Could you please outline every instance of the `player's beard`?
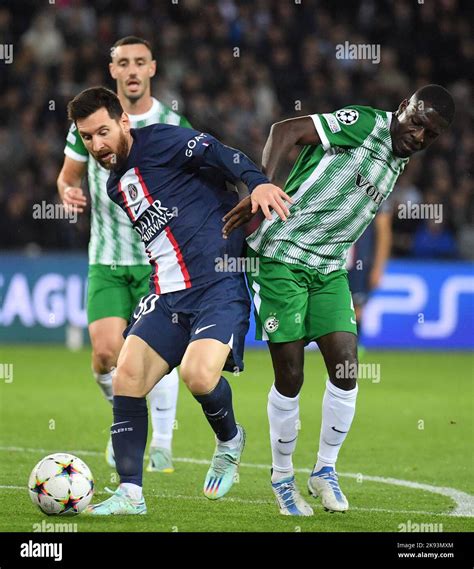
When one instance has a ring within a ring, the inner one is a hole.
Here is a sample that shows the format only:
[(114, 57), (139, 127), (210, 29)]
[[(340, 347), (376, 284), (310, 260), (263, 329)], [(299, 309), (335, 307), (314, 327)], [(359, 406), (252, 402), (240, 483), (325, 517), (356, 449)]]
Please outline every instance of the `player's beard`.
[(117, 150), (110, 161), (106, 163), (98, 159), (99, 164), (106, 169), (113, 171), (117, 171), (121, 170), (127, 160), (129, 151), (127, 139), (123, 132), (120, 132)]

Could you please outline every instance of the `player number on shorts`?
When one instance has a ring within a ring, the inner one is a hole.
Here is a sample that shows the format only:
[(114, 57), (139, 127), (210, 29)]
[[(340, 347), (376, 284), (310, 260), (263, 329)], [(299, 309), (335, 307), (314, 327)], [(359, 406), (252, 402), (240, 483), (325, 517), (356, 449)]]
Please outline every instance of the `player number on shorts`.
[(155, 308), (156, 303), (160, 296), (156, 294), (151, 294), (140, 299), (139, 303), (132, 316), (138, 321), (142, 316), (152, 312)]

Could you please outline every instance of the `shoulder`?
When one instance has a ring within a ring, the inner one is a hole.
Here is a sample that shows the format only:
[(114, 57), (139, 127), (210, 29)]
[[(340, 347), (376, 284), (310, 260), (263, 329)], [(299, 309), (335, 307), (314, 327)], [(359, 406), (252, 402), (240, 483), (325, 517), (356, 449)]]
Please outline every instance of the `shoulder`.
[(85, 147), (81, 137), (74, 122), (70, 126), (66, 139), (66, 143), (64, 153), (71, 158), (77, 161), (82, 162), (87, 162), (89, 155), (87, 150)]
[(334, 112), (334, 115), (340, 125), (345, 126), (355, 126), (360, 129), (371, 131), (375, 123), (378, 111), (369, 106), (353, 105), (349, 105)]
[(203, 133), (195, 130), (174, 125), (160, 123), (137, 129), (132, 129), (132, 134), (137, 144), (140, 157), (151, 155), (160, 162), (164, 163), (168, 161), (184, 149), (194, 147), (196, 142)]
[(158, 123), (137, 129), (133, 129), (135, 139), (140, 141), (145, 140), (149, 141), (154, 140), (158, 141), (163, 144), (170, 141), (188, 140), (199, 133), (199, 132), (192, 129), (170, 124)]
[(161, 122), (169, 125), (182, 126), (180, 127), (192, 128), (192, 127), (188, 120), (170, 107), (159, 100), (155, 99), (158, 107), (159, 115), (162, 117)]

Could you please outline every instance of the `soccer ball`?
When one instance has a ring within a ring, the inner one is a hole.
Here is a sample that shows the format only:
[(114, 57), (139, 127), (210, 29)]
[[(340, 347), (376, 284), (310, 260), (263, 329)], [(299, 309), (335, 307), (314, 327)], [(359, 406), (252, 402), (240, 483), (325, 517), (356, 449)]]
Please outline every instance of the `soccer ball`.
[(83, 511), (91, 501), (94, 490), (94, 482), (92, 474), (88, 466), (80, 459), (72, 454), (62, 453), (56, 453), (47, 456), (37, 463), (30, 474), (28, 487), (30, 496), (34, 504), (38, 506), (46, 515), (74, 515)]

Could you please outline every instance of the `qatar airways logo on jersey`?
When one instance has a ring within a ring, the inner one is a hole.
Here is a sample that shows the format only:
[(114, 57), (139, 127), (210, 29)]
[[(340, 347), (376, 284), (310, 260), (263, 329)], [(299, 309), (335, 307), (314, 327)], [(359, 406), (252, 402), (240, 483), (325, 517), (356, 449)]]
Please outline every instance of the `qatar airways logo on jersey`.
[(177, 216), (177, 208), (169, 209), (161, 204), (160, 200), (155, 200), (145, 211), (133, 225), (134, 228), (140, 236), (140, 239), (147, 245), (155, 238), (162, 228), (166, 226), (172, 218)]
[(359, 173), (357, 171), (356, 178), (356, 185), (360, 188), (364, 188), (367, 195), (379, 206), (384, 199), (384, 196), (378, 191), (376, 187), (367, 180)]

